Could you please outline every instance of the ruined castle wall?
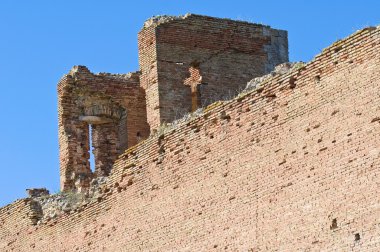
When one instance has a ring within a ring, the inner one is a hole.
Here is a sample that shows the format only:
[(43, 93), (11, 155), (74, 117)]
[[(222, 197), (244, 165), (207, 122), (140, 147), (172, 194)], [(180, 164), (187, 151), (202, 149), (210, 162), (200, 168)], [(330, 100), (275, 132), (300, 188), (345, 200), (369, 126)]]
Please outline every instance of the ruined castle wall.
[[(63, 77), (58, 86), (59, 141), (60, 149), (61, 189), (66, 190), (88, 186), (89, 181), (93, 178), (89, 162), (90, 152), (89, 139), (90, 135), (89, 124), (92, 128), (92, 144), (94, 148), (95, 164), (95, 176), (104, 176), (108, 175), (117, 156), (128, 147), (137, 144), (140, 140), (149, 136), (149, 127), (146, 121), (145, 92), (139, 85), (139, 75), (135, 73), (124, 75), (100, 74), (92, 74), (87, 68), (80, 66), (73, 68), (69, 74)], [(83, 117), (105, 120), (105, 122), (87, 121)]]
[[(256, 90), (230, 101), (211, 105), (202, 115), (173, 128), (165, 134), (151, 137), (128, 151), (117, 160), (102, 197), (74, 212), (35, 226), (18, 227), (4, 233), (4, 224), (0, 224), (0, 250), (5, 251), (177, 251), (309, 251), (378, 251), (380, 246), (379, 210), (380, 156), (380, 94), (380, 29), (369, 28), (331, 46), (304, 67), (290, 73), (273, 77)], [(2, 208), (0, 218), (8, 226), (20, 222), (23, 215), (8, 217)]]
[(145, 89), (146, 97), (147, 121), (149, 125), (159, 125), (160, 119), (159, 101), (159, 97), (157, 71), (156, 48), (156, 29), (152, 26), (142, 30), (138, 34), (139, 62), (141, 74), (140, 79), (140, 85)]
[[(155, 78), (158, 82), (158, 87), (147, 90), (147, 98), (148, 104), (152, 103), (155, 109), (148, 111), (148, 119), (151, 129), (156, 129), (162, 122), (170, 122), (193, 110), (191, 95), (199, 97), (198, 106), (205, 106), (217, 100), (231, 98), (245, 87), (245, 83), (254, 77), (260, 76), (273, 70), (274, 66), (288, 61), (287, 31), (272, 29), (266, 26), (224, 19), (220, 19), (196, 15), (190, 15), (185, 17), (175, 19), (146, 27), (139, 33), (140, 57), (140, 67), (142, 71), (142, 85), (147, 86), (146, 82), (157, 85), (151, 78)], [(186, 83), (187, 79), (191, 78), (191, 68), (197, 69), (199, 78), (193, 83)], [(157, 88), (159, 96), (155, 93), (149, 94), (151, 90), (157, 93)]]
[(90, 148), (89, 145), (89, 138), (88, 125), (83, 122), (79, 121), (80, 112), (75, 113), (76, 107), (74, 97), (70, 94), (72, 89), (70, 87), (74, 85), (74, 80), (69, 76), (64, 76), (58, 86), (58, 131), (60, 163), (60, 180), (61, 190), (72, 189), (74, 186), (74, 179), (72, 176), (74, 172), (88, 175), (90, 178), (91, 172), (90, 165), (88, 160), (90, 156), (88, 152)]
[(20, 234), (20, 230), (26, 230), (36, 224), (39, 218), (41, 213), (34, 203), (31, 199), (20, 199), (4, 207), (0, 208), (0, 250), (5, 251), (5, 249), (9, 249), (14, 242), (18, 239)]

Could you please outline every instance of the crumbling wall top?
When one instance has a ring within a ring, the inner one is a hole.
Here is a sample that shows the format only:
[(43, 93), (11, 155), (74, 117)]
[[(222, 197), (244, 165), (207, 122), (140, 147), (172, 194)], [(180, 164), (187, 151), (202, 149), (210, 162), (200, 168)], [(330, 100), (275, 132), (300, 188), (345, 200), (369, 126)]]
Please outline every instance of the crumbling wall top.
[(140, 71), (125, 73), (108, 73), (104, 72), (96, 73), (92, 73), (86, 66), (78, 65), (77, 65), (72, 67), (68, 74), (68, 75), (73, 77), (84, 76), (89, 75), (87, 76), (98, 77), (105, 77), (109, 79), (120, 80), (138, 79), (140, 75)]
[(179, 20), (187, 18), (187, 17), (192, 14), (187, 14), (183, 15), (176, 16), (166, 15), (162, 15), (154, 16), (150, 18), (144, 22), (143, 28), (147, 28), (153, 26), (157, 26), (163, 23), (166, 23), (173, 20)]
[(230, 21), (235, 23), (239, 23), (250, 24), (258, 26), (268, 28), (272, 28), (268, 25), (265, 25), (242, 20), (237, 20), (226, 18), (219, 18), (202, 15), (188, 13), (184, 15), (173, 16), (175, 15), (160, 15), (154, 16), (148, 19), (144, 22), (143, 29), (145, 29), (151, 27), (156, 27), (162, 24), (177, 20), (182, 20), (186, 19), (190, 17), (199, 18), (204, 18), (216, 20), (221, 20)]
[[(347, 167), (347, 159), (352, 153), (357, 153), (349, 163), (352, 174), (366, 178), (371, 174), (362, 174), (362, 163), (354, 160), (360, 160), (362, 152), (355, 152), (363, 137), (372, 140), (369, 146), (366, 141), (362, 148), (376, 146), (376, 129), (369, 119), (377, 115), (376, 107), (366, 105), (372, 103), (377, 86), (377, 68), (378, 56), (377, 51), (380, 40), (379, 32), (365, 29), (324, 50), (320, 56), (305, 65), (286, 63), (277, 67), (270, 75), (251, 81), (251, 89), (230, 101), (211, 104), (189, 122), (183, 122), (169, 132), (164, 129), (169, 125), (162, 125), (162, 133), (151, 137), (129, 149), (116, 160), (115, 167), (106, 181), (101, 177), (91, 181), (88, 195), (68, 193), (19, 201), (0, 209), (0, 248), (11, 250), (28, 250), (32, 247), (39, 251), (45, 246), (50, 250), (66, 249), (71, 251), (86, 246), (91, 250), (99, 250), (98, 243), (114, 250), (125, 246), (135, 249), (151, 249), (150, 244), (139, 247), (143, 242), (159, 237), (168, 239), (157, 245), (158, 249), (179, 246), (171, 241), (173, 237), (186, 235), (186, 231), (180, 227), (195, 218), (205, 218), (205, 210), (212, 221), (193, 225), (196, 232), (212, 229), (219, 237), (225, 230), (213, 224), (226, 221), (220, 219), (220, 211), (226, 204), (239, 214), (244, 223), (256, 223), (261, 245), (273, 244), (272, 235), (279, 224), (286, 229), (291, 224), (303, 226), (305, 220), (312, 224), (321, 219), (317, 227), (310, 225), (307, 235), (313, 241), (336, 215), (339, 221), (345, 219), (345, 213), (357, 213), (357, 208), (347, 196), (346, 189), (352, 186), (353, 180), (347, 180), (346, 173), (336, 172)], [(309, 180), (318, 182), (323, 178), (328, 193), (342, 199), (347, 207), (328, 218), (331, 209), (299, 208), (307, 201), (295, 204), (301, 198), (309, 199), (315, 197), (316, 205), (325, 198), (306, 187), (303, 179), (295, 178), (293, 169), (283, 176), (283, 169), (267, 169), (275, 166), (295, 168), (298, 173), (316, 169), (324, 172), (313, 175)], [(338, 226), (342, 233), (349, 234), (353, 229), (361, 230), (362, 224), (371, 221), (370, 225), (377, 226), (375, 219), (363, 219), (376, 204), (368, 199), (369, 209), (359, 211), (353, 219), (357, 225), (348, 229), (346, 225)], [(350, 118), (362, 123), (364, 128), (371, 122), (371, 131), (363, 132), (359, 126), (347, 142), (347, 132), (352, 129)], [(342, 151), (349, 155), (337, 166), (334, 162), (319, 163), (329, 156), (338, 156)], [(303, 215), (289, 224), (289, 218), (282, 218), (284, 208)], [(290, 198), (274, 203), (261, 200), (278, 196), (278, 189)], [(152, 229), (151, 225), (173, 226), (177, 229), (168, 234), (161, 231), (165, 228)], [(296, 229), (296, 240), (305, 239), (305, 228)], [(371, 154), (366, 165), (375, 167), (377, 155)], [(321, 249), (336, 244), (327, 242), (311, 244)], [(352, 245), (344, 234), (337, 246)], [(363, 187), (362, 180), (358, 179), (353, 185), (355, 192)], [(260, 195), (252, 193), (252, 183), (265, 193)], [(182, 246), (198, 246), (198, 240), (194, 239)], [(156, 218), (167, 214), (166, 223), (156, 222)], [(336, 175), (332, 181), (325, 173), (326, 168)], [(354, 201), (361, 203), (364, 198), (371, 199), (369, 192), (367, 197), (360, 195)], [(243, 234), (251, 230), (250, 226), (241, 225)], [(265, 219), (257, 222), (257, 215), (251, 215), (254, 210)], [(267, 221), (271, 224), (269, 231), (263, 234), (259, 231), (268, 228)], [(354, 95), (359, 98), (369, 96), (368, 100), (350, 99)], [(318, 125), (308, 133), (306, 125)], [(318, 118), (323, 124), (314, 124), (313, 118)], [(229, 226), (240, 225), (233, 218)], [(340, 134), (336, 134), (335, 128), (343, 126)], [(336, 190), (337, 182), (347, 183)], [(222, 190), (206, 190), (217, 185)], [(271, 187), (275, 193), (269, 195), (265, 194)], [(174, 169), (179, 171), (181, 176), (173, 175)], [(367, 188), (377, 188), (371, 181)], [(228, 195), (223, 191), (227, 184), (229, 188)], [(213, 148), (214, 144), (229, 148)], [(362, 78), (367, 74), (374, 79)], [(111, 234), (116, 238), (109, 243)], [(359, 116), (356, 111), (366, 111)], [(317, 143), (315, 136), (323, 140)], [(346, 88), (357, 83), (355, 88)], [(304, 162), (307, 157), (312, 163)], [(78, 238), (74, 242), (64, 242)], [(298, 152), (303, 161), (296, 156)], [(278, 248), (285, 245), (277, 243)], [(300, 248), (307, 249), (303, 243)], [(265, 173), (265, 177), (256, 176)], [(129, 240), (124, 237), (136, 237)]]

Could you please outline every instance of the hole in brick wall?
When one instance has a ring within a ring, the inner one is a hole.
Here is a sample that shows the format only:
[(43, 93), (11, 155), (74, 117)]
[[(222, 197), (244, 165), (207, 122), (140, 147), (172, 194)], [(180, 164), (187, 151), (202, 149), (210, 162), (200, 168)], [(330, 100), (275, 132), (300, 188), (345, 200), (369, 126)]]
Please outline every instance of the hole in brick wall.
[(355, 241), (359, 241), (361, 238), (359, 233), (356, 233), (354, 236)]
[(339, 110), (334, 110), (331, 114), (331, 116), (333, 116), (339, 112)]
[(228, 115), (227, 115), (225, 111), (221, 111), (220, 114), (220, 118), (224, 120), (228, 120), (228, 121), (232, 118)]
[(333, 230), (337, 228), (337, 220), (335, 217), (332, 221), (332, 223), (330, 227), (330, 230)]
[(139, 132), (136, 133), (137, 142), (140, 142), (142, 137), (141, 138), (141, 133)]
[(376, 117), (372, 119), (371, 122), (372, 123), (380, 121), (380, 117)]
[(320, 127), (320, 123), (316, 123), (313, 127), (313, 129), (316, 129)]
[(160, 154), (164, 154), (165, 152), (164, 144), (163, 146), (162, 144), (159, 148), (158, 153)]
[(297, 80), (293, 77), (294, 76), (290, 77), (289, 82), (289, 86), (292, 90), (293, 89), (296, 87), (295, 81)]
[(90, 166), (91, 171), (94, 172), (95, 170), (95, 162), (94, 149), (92, 141), (92, 125), (90, 124), (88, 125), (89, 129), (89, 152), (90, 156), (89, 160)]
[(335, 54), (336, 53), (338, 52), (343, 48), (340, 46), (335, 48), (334, 49)]
[(314, 77), (315, 83), (319, 83), (321, 78), (320, 75), (318, 75)]

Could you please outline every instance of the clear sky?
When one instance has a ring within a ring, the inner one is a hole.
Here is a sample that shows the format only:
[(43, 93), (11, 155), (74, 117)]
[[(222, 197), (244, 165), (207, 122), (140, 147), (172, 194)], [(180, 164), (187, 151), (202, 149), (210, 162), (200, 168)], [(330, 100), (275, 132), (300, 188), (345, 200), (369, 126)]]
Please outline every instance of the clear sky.
[(18, 198), (25, 197), (25, 188), (46, 187), (53, 193), (59, 191), (59, 169), (57, 127), (57, 102), (56, 85), (62, 75), (68, 72), (73, 65), (87, 65), (92, 72), (124, 73), (138, 70), (137, 41), (137, 33), (146, 19), (154, 15), (165, 14), (177, 15), (191, 13), (236, 19), (266, 24), (276, 28), (289, 30), (290, 61), (309, 61), (324, 48), (337, 40), (346, 37), (362, 27), (380, 25), (380, 0), (337, 0), (333, 1), (287, 0), (260, 0), (149, 0), (121, 1), (106, 0), (0, 0), (0, 165), (0, 206), (7, 204)]

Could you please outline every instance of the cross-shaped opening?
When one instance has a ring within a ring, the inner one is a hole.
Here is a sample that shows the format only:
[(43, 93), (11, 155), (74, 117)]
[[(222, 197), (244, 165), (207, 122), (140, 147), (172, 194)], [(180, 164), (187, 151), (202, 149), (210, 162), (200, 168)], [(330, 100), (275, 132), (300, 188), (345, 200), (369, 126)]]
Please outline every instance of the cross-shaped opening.
[(191, 90), (191, 110), (192, 112), (198, 109), (199, 108), (201, 103), (199, 90), (198, 87), (202, 82), (202, 78), (199, 67), (199, 63), (193, 63), (189, 69), (190, 76), (184, 80), (184, 85), (190, 86)]

